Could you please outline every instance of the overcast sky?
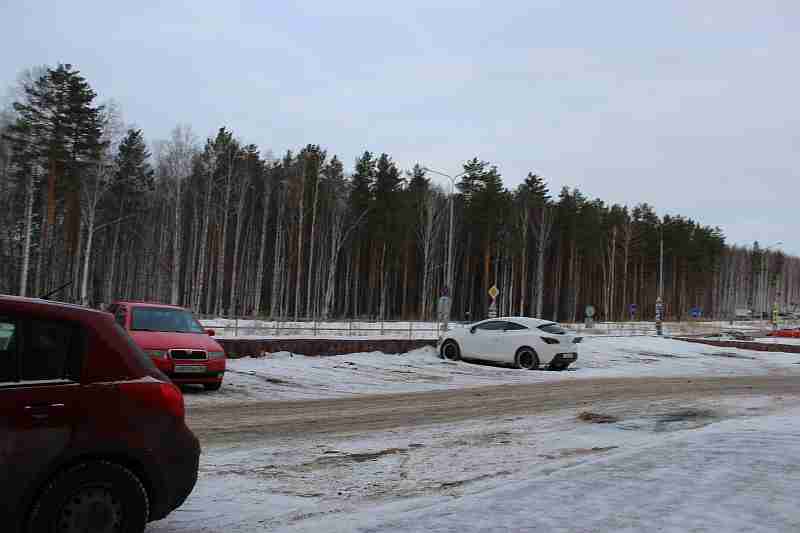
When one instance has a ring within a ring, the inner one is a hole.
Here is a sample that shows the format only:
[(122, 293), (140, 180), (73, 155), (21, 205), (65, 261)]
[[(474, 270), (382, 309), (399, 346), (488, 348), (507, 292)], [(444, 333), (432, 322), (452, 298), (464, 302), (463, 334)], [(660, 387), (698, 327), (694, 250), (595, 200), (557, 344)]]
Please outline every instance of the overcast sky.
[(142, 128), (150, 141), (165, 138), (177, 123), (189, 123), (200, 138), (225, 125), (244, 141), (277, 153), (314, 142), (339, 155), (348, 166), (364, 149), (388, 153), (405, 169), (417, 162), (449, 173), (459, 172), (462, 161), (476, 156), (497, 165), (511, 189), (530, 171), (545, 175), (555, 195), (564, 184), (610, 203), (653, 203), (660, 213), (678, 213), (724, 229), (730, 243), (783, 242), (783, 250), (800, 255), (798, 228), (800, 129), (800, 4), (797, 0), (544, 1), (409, 0), (399, 1), (140, 0), (136, 2), (29, 0), (0, 0), (0, 83), (10, 86), (21, 70), (40, 64), (72, 63), (83, 72), (102, 99), (114, 98), (122, 107), (126, 120)]

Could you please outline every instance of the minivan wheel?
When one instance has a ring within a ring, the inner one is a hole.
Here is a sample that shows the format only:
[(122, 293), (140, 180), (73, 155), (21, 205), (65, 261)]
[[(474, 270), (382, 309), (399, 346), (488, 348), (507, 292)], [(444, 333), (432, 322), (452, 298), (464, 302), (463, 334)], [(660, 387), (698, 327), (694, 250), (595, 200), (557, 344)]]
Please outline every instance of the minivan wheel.
[(444, 359), (453, 361), (457, 361), (461, 359), (460, 353), (460, 349), (458, 345), (455, 341), (449, 340), (443, 344), (441, 350), (441, 354)]
[(104, 461), (94, 461), (75, 466), (59, 475), (44, 489), (31, 512), (27, 529), (28, 533), (76, 533), (81, 532), (104, 533), (143, 533), (149, 517), (149, 500), (145, 489), (140, 480), (129, 470), (119, 465)]
[(539, 360), (537, 354), (531, 348), (522, 348), (516, 353), (515, 364), (516, 368), (531, 370), (539, 368)]
[(203, 384), (204, 390), (209, 391), (217, 391), (221, 388), (222, 382), (220, 381), (221, 382), (213, 383), (209, 383)]

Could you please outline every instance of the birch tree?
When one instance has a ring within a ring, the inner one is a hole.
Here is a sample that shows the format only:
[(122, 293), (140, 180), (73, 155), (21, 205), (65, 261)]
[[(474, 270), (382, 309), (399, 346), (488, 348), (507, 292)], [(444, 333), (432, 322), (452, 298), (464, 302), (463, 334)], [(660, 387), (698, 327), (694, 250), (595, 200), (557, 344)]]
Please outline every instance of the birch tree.
[(173, 227), (172, 268), (170, 286), (170, 303), (177, 306), (180, 302), (179, 286), (181, 278), (182, 258), (182, 229), (183, 225), (182, 212), (182, 185), (191, 173), (193, 160), (197, 154), (196, 139), (190, 127), (185, 125), (178, 125), (172, 132), (170, 140), (164, 145), (163, 162), (168, 174), (168, 178), (172, 184), (172, 199), (174, 212)]

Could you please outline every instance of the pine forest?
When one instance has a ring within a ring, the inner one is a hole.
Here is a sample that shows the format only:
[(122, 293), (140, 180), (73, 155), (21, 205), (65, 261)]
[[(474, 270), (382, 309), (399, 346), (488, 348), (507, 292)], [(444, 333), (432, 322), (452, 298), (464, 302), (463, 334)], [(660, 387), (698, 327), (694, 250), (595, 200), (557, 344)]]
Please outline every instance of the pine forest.
[(693, 307), (709, 318), (732, 318), (737, 309), (794, 310), (800, 302), (800, 258), (783, 255), (778, 247), (726, 245), (723, 230), (677, 214), (659, 216), (651, 204), (624, 206), (589, 197), (574, 187), (551, 191), (545, 178), (534, 173), (505, 178), (521, 185), (508, 189), (497, 165), (468, 153), (452, 184), (426, 169), (425, 162), (401, 169), (388, 153), (365, 151), (354, 161), (344, 161), (320, 144), (309, 144), (281, 154), (245, 142), (227, 125), (203, 139), (187, 125), (177, 125), (168, 139), (148, 142), (143, 131), (125, 126), (118, 105), (99, 103), (94, 89), (75, 67), (67, 64), (32, 70), (22, 75), (11, 105), (0, 118), (0, 293), (39, 296), (60, 288), (51, 298), (97, 307), (121, 298), (179, 304), (204, 315), (324, 320), (345, 317), (430, 320), (435, 317), (437, 298), (446, 292), (452, 297), (452, 316), (459, 321), (486, 317), (491, 286), (499, 288), (497, 304), (499, 314), (536, 316), (566, 322), (582, 321), (586, 304), (595, 306), (598, 320), (652, 320), (661, 282), (667, 318), (686, 319)]

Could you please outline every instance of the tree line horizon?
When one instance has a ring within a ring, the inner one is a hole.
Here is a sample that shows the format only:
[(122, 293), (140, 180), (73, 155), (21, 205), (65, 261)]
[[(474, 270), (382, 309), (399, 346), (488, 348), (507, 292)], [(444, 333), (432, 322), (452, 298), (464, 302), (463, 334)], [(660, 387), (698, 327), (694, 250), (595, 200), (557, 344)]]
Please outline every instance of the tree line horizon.
[(11, 107), (0, 114), (0, 293), (37, 296), (64, 286), (53, 298), (95, 306), (118, 299), (148, 300), (185, 306), (202, 315), (253, 316), (286, 319), (317, 318), (432, 319), (446, 287), (450, 201), (454, 210), (451, 296), (453, 320), (486, 317), (491, 286), (498, 286), (498, 314), (535, 316), (569, 323), (582, 319), (585, 305), (594, 305), (600, 320), (653, 319), (659, 288), (660, 252), (663, 241), (663, 295), (667, 319), (686, 319), (691, 308), (702, 309), (704, 317), (732, 318), (739, 308), (795, 310), (800, 302), (800, 258), (786, 255), (776, 247), (727, 245), (723, 231), (677, 214), (658, 215), (647, 202), (630, 207), (588, 197), (575, 187), (551, 193), (544, 177), (530, 172), (517, 187), (508, 190), (496, 165), (476, 157), (467, 159), (452, 195), (432, 181), (423, 163), (401, 170), (389, 154), (366, 151), (356, 158), (352, 172), (345, 172), (341, 159), (314, 143), (274, 158), (270, 150), (242, 142), (227, 126), (200, 142), (187, 125), (177, 125), (168, 139), (147, 144), (143, 130), (125, 126), (117, 104), (100, 105), (90, 83), (70, 64), (27, 70), (20, 78)]

